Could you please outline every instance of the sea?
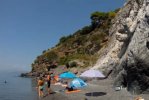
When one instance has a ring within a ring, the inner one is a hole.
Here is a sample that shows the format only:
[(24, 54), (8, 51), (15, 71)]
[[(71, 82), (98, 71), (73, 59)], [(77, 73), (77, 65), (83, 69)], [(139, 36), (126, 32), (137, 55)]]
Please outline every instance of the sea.
[[(26, 78), (20, 77), (18, 76), (22, 73), (20, 72), (8, 72), (0, 71), (0, 100), (38, 100), (38, 95), (37, 93), (35, 80), (31, 78)], [(6, 80), (6, 84), (5, 82)]]

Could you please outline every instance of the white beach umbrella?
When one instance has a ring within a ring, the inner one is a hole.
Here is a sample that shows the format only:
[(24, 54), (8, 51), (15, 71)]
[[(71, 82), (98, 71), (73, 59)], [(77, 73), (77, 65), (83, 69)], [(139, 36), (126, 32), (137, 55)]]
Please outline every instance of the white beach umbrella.
[[(80, 76), (81, 77), (94, 78), (105, 78), (105, 74), (104, 76), (101, 71), (92, 69), (91, 69), (89, 70), (88, 70), (82, 73)], [(90, 94), (93, 95), (93, 93)]]
[(101, 71), (92, 69), (88, 70), (84, 72), (80, 75), (80, 77), (84, 77), (95, 78), (105, 78), (105, 74), (104, 76)]

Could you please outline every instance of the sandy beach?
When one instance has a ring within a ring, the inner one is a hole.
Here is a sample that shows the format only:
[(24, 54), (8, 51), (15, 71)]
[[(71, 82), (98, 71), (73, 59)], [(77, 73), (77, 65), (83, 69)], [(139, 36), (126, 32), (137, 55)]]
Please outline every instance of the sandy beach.
[(64, 89), (65, 88), (59, 85), (51, 85), (52, 90), (55, 91), (53, 94), (46, 96), (40, 100), (85, 100), (86, 97), (86, 100), (133, 100), (138, 96), (140, 96), (144, 98), (144, 100), (148, 100), (149, 96), (148, 94), (134, 95), (130, 94), (125, 88), (121, 89), (123, 90), (117, 91), (114, 90), (112, 85), (113, 81), (110, 79), (106, 79), (104, 80), (93, 80), (88, 82), (88, 86), (82, 89), (81, 90), (80, 92), (72, 93), (70, 93), (68, 94), (63, 91), (59, 91)]

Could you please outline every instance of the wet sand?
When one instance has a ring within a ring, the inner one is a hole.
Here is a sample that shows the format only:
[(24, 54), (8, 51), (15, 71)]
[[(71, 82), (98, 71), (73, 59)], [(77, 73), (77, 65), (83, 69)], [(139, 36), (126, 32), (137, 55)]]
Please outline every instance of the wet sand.
[[(52, 90), (56, 92), (54, 93), (49, 95), (41, 99), (42, 100), (85, 100), (86, 97), (86, 100), (134, 100), (138, 95), (134, 95), (130, 94), (124, 87), (123, 89), (119, 91), (115, 91), (112, 86), (113, 81), (109, 79), (105, 79), (107, 80), (94, 80), (89, 82), (87, 87), (84, 88), (80, 90), (82, 91), (76, 93), (72, 93), (68, 94), (63, 91), (59, 91), (59, 90), (63, 90), (65, 88), (59, 85), (51, 85)], [(145, 100), (149, 100), (149, 95), (147, 94), (141, 94), (143, 95), (139, 95), (140, 96), (144, 98)]]

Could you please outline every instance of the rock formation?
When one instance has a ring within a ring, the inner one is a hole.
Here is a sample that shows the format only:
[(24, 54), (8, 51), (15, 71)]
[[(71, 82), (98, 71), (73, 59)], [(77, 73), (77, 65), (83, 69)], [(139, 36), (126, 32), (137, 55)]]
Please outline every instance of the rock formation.
[(147, 92), (149, 88), (149, 0), (128, 0), (125, 4), (123, 8), (119, 11), (118, 15), (113, 21), (113, 25), (109, 31), (111, 38), (110, 38), (108, 46), (99, 53), (103, 53), (102, 54), (97, 62), (94, 66), (93, 69), (99, 69), (107, 73), (112, 70), (113, 71), (112, 75), (117, 78), (115, 78), (115, 86), (122, 86), (120, 85), (127, 87), (128, 91), (138, 93)]

